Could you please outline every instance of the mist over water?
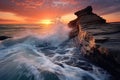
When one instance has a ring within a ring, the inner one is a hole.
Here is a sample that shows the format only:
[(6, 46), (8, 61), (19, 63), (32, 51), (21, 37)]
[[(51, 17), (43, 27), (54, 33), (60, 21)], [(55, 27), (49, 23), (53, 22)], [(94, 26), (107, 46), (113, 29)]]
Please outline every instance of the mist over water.
[[(68, 35), (71, 30), (65, 25), (61, 23), (58, 23), (53, 25), (44, 27), (37, 25), (32, 25), (30, 26), (35, 26), (34, 28), (24, 27), (23, 29), (23, 26), (29, 26), (27, 25), (22, 25), (22, 28), (20, 25), (16, 25), (19, 27), (11, 26), (10, 25), (6, 26), (6, 28), (1, 30), (2, 34), (10, 36), (14, 37), (13, 38), (6, 40), (2, 41), (0, 44), (0, 80), (2, 79), (3, 80), (109, 80), (109, 75), (107, 72), (100, 68), (90, 63), (83, 57), (81, 55), (80, 49), (75, 46), (74, 41), (75, 40), (69, 40), (69, 39)], [(11, 28), (12, 29), (9, 29), (9, 27)]]

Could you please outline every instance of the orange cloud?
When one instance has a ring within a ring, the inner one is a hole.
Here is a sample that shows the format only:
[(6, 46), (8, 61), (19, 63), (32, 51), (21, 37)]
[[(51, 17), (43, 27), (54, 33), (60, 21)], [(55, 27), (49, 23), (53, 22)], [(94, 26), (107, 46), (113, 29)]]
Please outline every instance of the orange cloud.
[(1, 21), (0, 23), (3, 23), (1, 22), (5, 23), (5, 22), (8, 23), (13, 23), (11, 22), (16, 23), (14, 22), (19, 23), (17, 22), (21, 23), (25, 22), (25, 18), (23, 17), (16, 16), (14, 13), (6, 12), (1, 12), (0, 10), (0, 14), (1, 16), (0, 17)]
[[(62, 21), (68, 22), (69, 19), (73, 19), (73, 16), (67, 15), (71, 13), (74, 14), (74, 12), (83, 8), (89, 5), (93, 5), (94, 11), (100, 14), (109, 14), (113, 13), (118, 12), (120, 13), (119, 9), (120, 7), (120, 5), (118, 4), (120, 1), (116, 0), (108, 0), (110, 1), (106, 0), (107, 1), (103, 0), (90, 0), (92, 1), (86, 0), (0, 0), (0, 12), (4, 12), (5, 13), (6, 17), (3, 18), (3, 17), (0, 19), (10, 19), (10, 17), (12, 17), (11, 20), (13, 20), (14, 19), (23, 23), (35, 23), (41, 20), (51, 19), (55, 19), (55, 18), (63, 16), (62, 17)], [(115, 15), (111, 15), (114, 16), (114, 19), (117, 19), (117, 16)], [(9, 14), (6, 14), (5, 12), (13, 13), (11, 14), (13, 15)], [(104, 18), (108, 19), (110, 18), (106, 17)], [(106, 4), (103, 4), (104, 3)], [(68, 17), (65, 17), (66, 16)]]
[(42, 6), (44, 2), (44, 0), (23, 0), (25, 1), (21, 0), (23, 1), (17, 0), (13, 0), (11, 1), (17, 5), (17, 6), (21, 6), (25, 8), (36, 8)]
[(114, 13), (101, 16), (106, 19), (107, 19), (107, 22), (120, 22), (120, 13), (118, 12)]
[(76, 18), (78, 17), (72, 13), (64, 15), (61, 17), (61, 21), (65, 23), (69, 23), (68, 22), (75, 19)]
[(0, 19), (0, 24), (19, 24), (22, 23), (16, 20), (10, 20), (4, 19)]

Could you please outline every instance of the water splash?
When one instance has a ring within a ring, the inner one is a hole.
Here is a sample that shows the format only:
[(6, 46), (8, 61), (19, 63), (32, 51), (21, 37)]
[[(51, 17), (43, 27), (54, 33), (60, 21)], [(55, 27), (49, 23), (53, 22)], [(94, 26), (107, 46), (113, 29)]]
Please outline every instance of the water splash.
[(70, 29), (67, 29), (67, 30), (63, 27), (64, 25), (60, 23), (59, 27), (53, 27), (54, 32), (50, 34), (43, 38), (40, 38), (43, 36), (39, 35), (32, 35), (24, 37), (13, 39), (6, 40), (0, 43), (0, 79), (7, 80), (108, 80), (109, 78), (109, 74), (107, 74), (107, 72), (102, 69), (97, 67), (90, 63), (83, 57), (82, 57), (78, 47), (74, 46), (74, 41), (68, 39), (68, 34)]

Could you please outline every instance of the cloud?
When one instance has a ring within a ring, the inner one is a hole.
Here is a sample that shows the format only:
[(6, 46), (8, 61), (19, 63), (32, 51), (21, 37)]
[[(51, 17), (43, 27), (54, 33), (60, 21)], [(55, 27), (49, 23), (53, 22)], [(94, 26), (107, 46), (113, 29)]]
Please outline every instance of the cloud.
[(11, 2), (16, 4), (16, 6), (21, 6), (25, 8), (32, 8), (30, 9), (35, 8), (42, 6), (44, 4), (44, 0), (11, 0), (13, 1)]
[(97, 12), (102, 15), (110, 14), (116, 12), (120, 12), (120, 0), (94, 0), (93, 3), (90, 4), (93, 5), (94, 8), (96, 12)]
[(17, 16), (25, 17), (27, 21), (38, 21), (40, 19), (54, 19), (54, 18), (62, 16), (66, 14), (73, 13), (76, 11), (86, 7), (86, 6), (91, 5), (93, 6), (95, 12), (96, 12), (102, 15), (111, 14), (111, 13), (120, 12), (120, 7), (119, 3), (120, 5), (120, 0), (0, 0), (0, 11), (6, 12), (10, 12), (16, 15)]
[(12, 23), (21, 23), (19, 21), (15, 20), (4, 19), (0, 19), (0, 24), (2, 24), (6, 23), (4, 24), (9, 23), (7, 24)]
[(15, 14), (8, 12), (4, 12), (0, 11), (0, 16), (1, 14), (0, 19), (5, 19), (16, 20), (23, 21), (24, 19), (24, 17), (21, 18), (21, 17), (15, 15)]
[[(36, 20), (39, 18), (54, 18), (65, 14), (71, 12), (72, 9), (73, 11), (74, 5), (68, 5), (68, 3), (71, 4), (73, 3), (69, 2), (73, 0), (68, 1), (66, 0), (67, 1), (64, 0), (64, 2), (61, 0), (0, 0), (0, 11), (9, 12), (13, 13), (19, 16), (23, 16), (29, 18), (26, 20), (31, 19), (35, 19), (33, 20), (37, 19)], [(56, 4), (60, 4), (58, 5), (56, 7)], [(65, 6), (60, 6), (63, 5)], [(59, 3), (56, 3), (57, 2)], [(66, 4), (63, 4), (64, 3)]]
[(6, 22), (16, 21), (17, 20), (12, 20), (4, 19), (0, 19), (0, 23), (1, 22), (7, 21)]

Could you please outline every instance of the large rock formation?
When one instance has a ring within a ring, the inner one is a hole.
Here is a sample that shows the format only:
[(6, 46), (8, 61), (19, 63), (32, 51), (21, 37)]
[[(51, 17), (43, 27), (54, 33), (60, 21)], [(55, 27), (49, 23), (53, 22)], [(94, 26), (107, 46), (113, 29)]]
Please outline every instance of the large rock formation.
[(102, 24), (106, 23), (106, 20), (99, 16), (98, 16), (92, 12), (92, 8), (93, 7), (89, 6), (88, 7), (79, 11), (75, 12), (75, 15), (77, 15), (77, 18), (75, 20), (71, 21), (70, 21), (68, 25), (69, 25), (69, 27), (73, 28), (73, 30), (70, 34), (70, 38), (77, 36), (77, 35), (79, 31), (78, 32), (78, 27), (77, 27), (79, 23), (81, 26), (87, 25), (91, 24), (89, 25), (94, 24), (101, 24), (102, 22)]
[(77, 15), (78, 19), (77, 17), (78, 21), (78, 23), (83, 24), (97, 24), (106, 23), (106, 20), (99, 16), (98, 16), (92, 12), (92, 8), (93, 7), (89, 6), (88, 7), (79, 11), (74, 14)]
[[(109, 49), (109, 45), (107, 44), (105, 45), (108, 45), (108, 47), (99, 45), (97, 44), (99, 43), (103, 44), (104, 42), (108, 42), (109, 44), (108, 39), (109, 41), (108, 35), (106, 37), (104, 34), (110, 34), (114, 32), (115, 33), (113, 34), (118, 33), (120, 34), (120, 32), (119, 28), (115, 28), (117, 29), (115, 31), (112, 29), (115, 29), (112, 24), (106, 24), (106, 20), (105, 20), (99, 16), (98, 16), (92, 12), (92, 8), (93, 7), (89, 6), (88, 7), (79, 11), (74, 14), (78, 16), (77, 17), (75, 20), (69, 22), (68, 26), (73, 29), (72, 30), (69, 35), (69, 36), (71, 39), (75, 39), (76, 42), (77, 40), (77, 47), (80, 47), (82, 53), (84, 53), (83, 56), (87, 57), (90, 61), (99, 66), (103, 68), (108, 71), (108, 72), (114, 76), (114, 78), (113, 80), (119, 79), (120, 73), (120, 61), (119, 56), (120, 58), (120, 52), (119, 47), (116, 51), (116, 47), (114, 50), (114, 47), (110, 48)], [(111, 40), (111, 41), (115, 40), (115, 38), (114, 36)], [(102, 39), (98, 39), (97, 39), (93, 37), (97, 37)], [(101, 35), (104, 35), (103, 39), (101, 36)], [(109, 29), (109, 27), (110, 25), (112, 27), (110, 27), (111, 29)], [(116, 42), (119, 41), (118, 38)], [(100, 37), (99, 35), (100, 33)], [(112, 43), (111, 45), (113, 45)], [(90, 32), (92, 33), (89, 33)], [(95, 43), (96, 42), (98, 43)], [(82, 49), (83, 48), (85, 49)]]

